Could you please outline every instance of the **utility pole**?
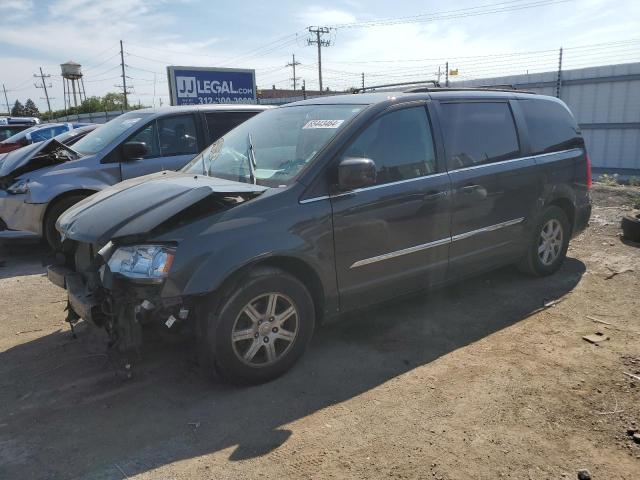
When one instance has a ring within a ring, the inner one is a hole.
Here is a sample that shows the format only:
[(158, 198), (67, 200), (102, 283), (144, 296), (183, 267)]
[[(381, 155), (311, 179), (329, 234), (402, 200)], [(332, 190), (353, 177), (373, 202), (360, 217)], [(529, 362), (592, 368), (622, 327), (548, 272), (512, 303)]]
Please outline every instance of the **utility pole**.
[[(44, 89), (45, 97), (47, 102), (49, 115), (50, 114), (51, 116), (51, 109), (50, 100), (47, 89), (46, 80), (46, 79), (50, 78), (50, 75), (44, 75), (42, 69), (42, 67), (40, 67), (40, 75), (34, 74), (33, 76), (36, 78), (40, 78), (42, 83), (41, 85), (35, 84), (34, 84), (36, 88), (40, 88)], [(49, 88), (53, 85), (49, 84)]]
[(438, 65), (438, 69), (437, 76), (438, 86), (440, 86), (441, 74), (441, 67), (442, 66)]
[(292, 57), (292, 62), (286, 64), (285, 66), (288, 67), (292, 67), (293, 71), (293, 75), (292, 79), (293, 83), (293, 89), (295, 92), (297, 87), (296, 66), (301, 64), (295, 60), (295, 54), (293, 54)]
[(562, 66), (563, 52), (563, 48), (561, 47), (559, 51), (559, 60), (557, 76), (556, 89), (556, 98), (560, 98), (562, 82)]
[(120, 52), (121, 60), (122, 80), (122, 84), (124, 100), (124, 110), (127, 110), (128, 106), (127, 97), (127, 90), (126, 83), (125, 66), (123, 52), (123, 43), (121, 39), (120, 41)]
[(449, 64), (447, 60), (446, 64), (445, 81), (445, 86), (448, 87), (449, 87)]
[(10, 107), (7, 96), (6, 89), (4, 83), (2, 85), (4, 93), (5, 102), (6, 104), (7, 110), (9, 117), (11, 114)]
[(365, 88), (365, 76), (364, 72), (362, 72), (361, 77), (361, 86), (364, 91)]
[(305, 79), (303, 79), (302, 82), (302, 87), (303, 99), (307, 100), (306, 99), (306, 86)]
[(326, 27), (313, 27), (309, 26), (308, 30), (310, 34), (315, 34), (316, 39), (309, 38), (307, 41), (308, 45), (317, 45), (318, 61), (318, 67), (319, 89), (321, 93), (323, 90), (322, 75), (321, 52), (322, 46), (327, 47), (331, 45), (331, 41), (322, 39), (322, 35), (328, 34), (330, 32), (330, 28)]

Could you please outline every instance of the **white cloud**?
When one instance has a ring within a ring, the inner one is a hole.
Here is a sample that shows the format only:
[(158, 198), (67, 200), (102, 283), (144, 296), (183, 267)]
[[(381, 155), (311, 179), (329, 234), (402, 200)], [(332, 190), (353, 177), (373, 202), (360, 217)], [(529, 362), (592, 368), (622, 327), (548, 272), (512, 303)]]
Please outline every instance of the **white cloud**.
[[(47, 73), (59, 75), (59, 64), (70, 59), (82, 62), (88, 95), (99, 95), (115, 90), (119, 73), (119, 39), (124, 40), (128, 80), (136, 88), (134, 98), (150, 103), (155, 72), (157, 91), (166, 95), (166, 64), (256, 68), (258, 85), (288, 87), (292, 69), (285, 67), (293, 52), (302, 64), (297, 71), (299, 79), (304, 78), (309, 89), (317, 85), (316, 47), (306, 45), (306, 26), (346, 24), (389, 17), (424, 13), (425, 6), (417, 0), (390, 8), (385, 2), (350, 0), (301, 7), (299, 3), (281, 1), (273, 18), (261, 18), (274, 8), (270, 5), (244, 9), (236, 6), (246, 17), (220, 12), (219, 7), (208, 0), (195, 1), (187, 8), (175, 8), (177, 0), (59, 0), (39, 1), (0, 0), (1, 11), (10, 13), (0, 17), (0, 73), (8, 88), (20, 87), (20, 98), (31, 96), (42, 108), (41, 91), (29, 86), (33, 83), (32, 75), (41, 64)], [(447, 58), (465, 76), (471, 72), (489, 75), (510, 67), (524, 70), (534, 66), (556, 68), (556, 48), (638, 38), (636, 18), (640, 17), (640, 2), (635, 0), (583, 0), (577, 9), (574, 2), (514, 12), (431, 22), (333, 30), (327, 37), (333, 44), (323, 50), (324, 83), (334, 89), (360, 84), (360, 73), (365, 72), (366, 83), (432, 78)], [(567, 61), (604, 63), (640, 57), (639, 43), (611, 50), (612, 55), (567, 51)], [(486, 55), (550, 49), (551, 53), (515, 61), (489, 59)], [(56, 108), (62, 104), (60, 77), (52, 77)], [(296, 31), (299, 36), (272, 42)], [(11, 15), (23, 18), (17, 23), (8, 19)], [(386, 60), (426, 59), (422, 61), (388, 61)]]
[(335, 9), (318, 6), (308, 6), (301, 12), (296, 15), (300, 22), (303, 26), (316, 25), (332, 25), (356, 22), (356, 17), (351, 13), (339, 9)]
[(0, 0), (0, 12), (1, 10), (5, 21), (12, 22), (18, 21), (29, 16), (34, 8), (33, 0)]

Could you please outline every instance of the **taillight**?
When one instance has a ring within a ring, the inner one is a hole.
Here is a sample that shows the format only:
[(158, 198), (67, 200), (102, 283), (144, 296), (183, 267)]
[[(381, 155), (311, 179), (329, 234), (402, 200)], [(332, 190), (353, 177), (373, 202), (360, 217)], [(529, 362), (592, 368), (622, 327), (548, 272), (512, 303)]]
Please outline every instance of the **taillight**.
[(589, 157), (588, 153), (584, 156), (586, 156), (586, 166), (587, 184), (587, 188), (591, 190), (592, 184), (592, 174), (590, 157)]

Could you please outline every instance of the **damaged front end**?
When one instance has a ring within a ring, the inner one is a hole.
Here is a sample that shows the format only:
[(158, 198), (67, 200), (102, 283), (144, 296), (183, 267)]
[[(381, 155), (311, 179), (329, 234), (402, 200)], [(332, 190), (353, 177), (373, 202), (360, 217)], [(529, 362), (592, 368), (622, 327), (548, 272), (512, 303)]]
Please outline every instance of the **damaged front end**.
[[(161, 295), (165, 275), (154, 275), (150, 269), (169, 270), (175, 248), (170, 246), (150, 245), (138, 246), (128, 259), (124, 259), (122, 252), (130, 251), (132, 247), (116, 248), (110, 243), (96, 252), (95, 246), (85, 243), (67, 242), (65, 246), (66, 254), (58, 256), (60, 264), (48, 266), (48, 278), (55, 284), (68, 291), (67, 320), (72, 328), (81, 319), (97, 327), (105, 329), (109, 336), (109, 346), (126, 352), (142, 345), (142, 329), (147, 326), (154, 326), (174, 332), (182, 330), (188, 319), (192, 304), (191, 299), (179, 297), (166, 298)], [(134, 276), (127, 276), (127, 272), (122, 272), (128, 261)], [(167, 252), (157, 254), (148, 266), (147, 258), (151, 252)], [(142, 276), (144, 268), (152, 275), (146, 278)], [(157, 256), (164, 258), (162, 265), (158, 264)]]
[(10, 191), (19, 176), (45, 167), (62, 163), (80, 158), (78, 153), (54, 139), (30, 145), (3, 155), (0, 164), (0, 189)]
[[(62, 236), (62, 251), (57, 254), (57, 263), (48, 267), (48, 279), (68, 292), (67, 320), (72, 327), (80, 319), (106, 330), (109, 335), (109, 344), (124, 352), (141, 346), (143, 330), (148, 326), (171, 332), (192, 332), (195, 324), (192, 320), (196, 298), (182, 295), (175, 288), (177, 278), (188, 278), (193, 262), (190, 252), (180, 251), (180, 231), (187, 235), (197, 234), (188, 226), (196, 223), (207, 226), (216, 216), (261, 194), (266, 188), (242, 183), (168, 172), (164, 172), (120, 184), (104, 190), (65, 212), (56, 225)], [(171, 282), (172, 289), (164, 288)]]

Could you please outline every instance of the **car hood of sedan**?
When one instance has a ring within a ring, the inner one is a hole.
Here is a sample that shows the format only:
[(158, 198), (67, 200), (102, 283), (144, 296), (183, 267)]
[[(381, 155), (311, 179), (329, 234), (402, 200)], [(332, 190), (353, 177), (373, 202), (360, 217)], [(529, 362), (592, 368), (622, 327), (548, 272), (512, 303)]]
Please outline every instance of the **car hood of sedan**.
[(206, 176), (175, 172), (166, 171), (122, 182), (91, 196), (70, 208), (59, 219), (56, 226), (63, 237), (82, 242), (103, 245), (110, 241), (127, 237), (138, 238), (146, 236), (156, 229), (173, 221), (185, 220), (194, 210), (215, 212), (221, 205), (232, 206), (250, 199), (266, 191), (267, 187)]
[[(31, 144), (4, 154), (0, 154), (0, 179), (5, 178), (14, 178), (24, 173), (42, 168), (47, 166), (66, 161), (79, 158), (79, 154), (53, 139), (42, 142)], [(60, 155), (56, 154), (61, 150), (65, 150), (65, 155)]]

